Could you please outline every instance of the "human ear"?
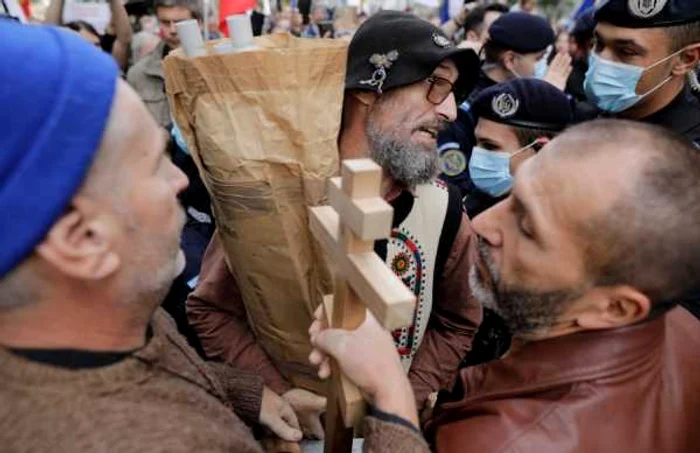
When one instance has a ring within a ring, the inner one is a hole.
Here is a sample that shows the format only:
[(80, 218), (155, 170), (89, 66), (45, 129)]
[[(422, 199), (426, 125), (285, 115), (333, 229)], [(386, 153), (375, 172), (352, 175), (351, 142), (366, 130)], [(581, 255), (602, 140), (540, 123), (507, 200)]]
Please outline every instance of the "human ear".
[(617, 328), (633, 324), (647, 318), (651, 310), (652, 304), (648, 297), (634, 288), (627, 285), (619, 285), (600, 289), (597, 293), (593, 305), (587, 310), (576, 317), (577, 324), (585, 330), (597, 330)]
[(510, 51), (505, 51), (502, 57), (502, 64), (505, 69), (511, 71), (515, 68), (515, 64), (516, 55), (514, 52)]
[(121, 261), (119, 256), (114, 249), (113, 228), (108, 222), (96, 216), (90, 216), (86, 209), (82, 209), (86, 203), (77, 198), (68, 212), (61, 217), (51, 228), (47, 235), (37, 248), (36, 252), (39, 257), (63, 274), (76, 279), (98, 281), (106, 278), (113, 274), (119, 269)]
[(686, 48), (679, 54), (680, 58), (678, 62), (673, 66), (672, 73), (674, 75), (684, 75), (689, 71), (695, 69), (700, 59), (700, 44), (695, 44)]

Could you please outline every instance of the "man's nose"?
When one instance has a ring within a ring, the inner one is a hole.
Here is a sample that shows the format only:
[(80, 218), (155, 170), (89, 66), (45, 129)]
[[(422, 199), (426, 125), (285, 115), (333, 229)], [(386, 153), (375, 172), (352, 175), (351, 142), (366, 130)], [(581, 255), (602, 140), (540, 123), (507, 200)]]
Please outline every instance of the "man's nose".
[(446, 121), (451, 122), (455, 121), (457, 116), (457, 110), (456, 99), (454, 93), (450, 93), (441, 104), (438, 105), (436, 109), (437, 113)]
[(502, 211), (507, 208), (505, 206), (507, 200), (504, 200), (483, 212), (472, 219), (472, 226), (477, 234), (492, 247), (501, 247), (503, 243), (503, 237), (501, 225), (502, 219)]

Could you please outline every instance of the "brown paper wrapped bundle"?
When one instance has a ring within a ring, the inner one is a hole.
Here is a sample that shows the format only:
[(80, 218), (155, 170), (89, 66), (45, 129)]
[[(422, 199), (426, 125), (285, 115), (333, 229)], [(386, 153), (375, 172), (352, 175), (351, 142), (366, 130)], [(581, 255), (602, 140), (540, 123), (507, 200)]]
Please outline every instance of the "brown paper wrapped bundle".
[(272, 35), (254, 39), (258, 50), (219, 55), (210, 53), (216, 41), (207, 43), (210, 55), (197, 58), (185, 58), (181, 50), (173, 51), (164, 63), (167, 92), (172, 112), (211, 196), (218, 228), (230, 268), (240, 287), (252, 329), (260, 343), (285, 377), (295, 385), (321, 393), (326, 392), (308, 363), (310, 348), (307, 331), (315, 308), (321, 303), (323, 294), (332, 293), (331, 277), (323, 258), (309, 231), (307, 207), (325, 204), (325, 185), (328, 178), (338, 173), (339, 164), (337, 141), (341, 118), (347, 43), (322, 39), (300, 39), (285, 35)]

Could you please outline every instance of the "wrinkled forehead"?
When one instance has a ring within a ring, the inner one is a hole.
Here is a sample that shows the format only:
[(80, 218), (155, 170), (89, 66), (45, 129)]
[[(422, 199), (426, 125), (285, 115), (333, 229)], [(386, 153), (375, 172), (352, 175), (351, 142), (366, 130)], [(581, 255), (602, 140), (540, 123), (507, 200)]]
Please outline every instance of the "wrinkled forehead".
[(578, 153), (574, 150), (562, 150), (557, 148), (575, 144), (555, 141), (546, 146), (535, 156), (525, 161), (519, 169), (515, 179), (514, 191), (540, 218), (541, 222), (547, 224), (549, 229), (559, 229), (572, 232), (578, 231), (591, 220), (607, 214), (634, 179), (636, 165), (629, 163), (622, 153), (587, 152)]

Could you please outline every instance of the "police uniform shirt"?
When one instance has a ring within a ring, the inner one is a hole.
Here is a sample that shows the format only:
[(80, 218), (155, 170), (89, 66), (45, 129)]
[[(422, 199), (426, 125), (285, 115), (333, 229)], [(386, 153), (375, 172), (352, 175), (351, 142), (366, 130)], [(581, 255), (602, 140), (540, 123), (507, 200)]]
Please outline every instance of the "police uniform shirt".
[(691, 90), (690, 86), (687, 85), (672, 102), (665, 107), (642, 120), (644, 122), (659, 125), (668, 128), (692, 141), (696, 147), (700, 147), (700, 94)]
[(475, 189), (468, 172), (467, 168), (472, 149), (476, 142), (474, 133), (477, 120), (471, 111), (471, 104), (480, 92), (497, 84), (494, 80), (488, 77), (482, 69), (474, 88), (466, 101), (458, 108), (456, 120), (438, 135), (438, 151), (440, 158), (442, 179), (458, 187), (463, 197)]

